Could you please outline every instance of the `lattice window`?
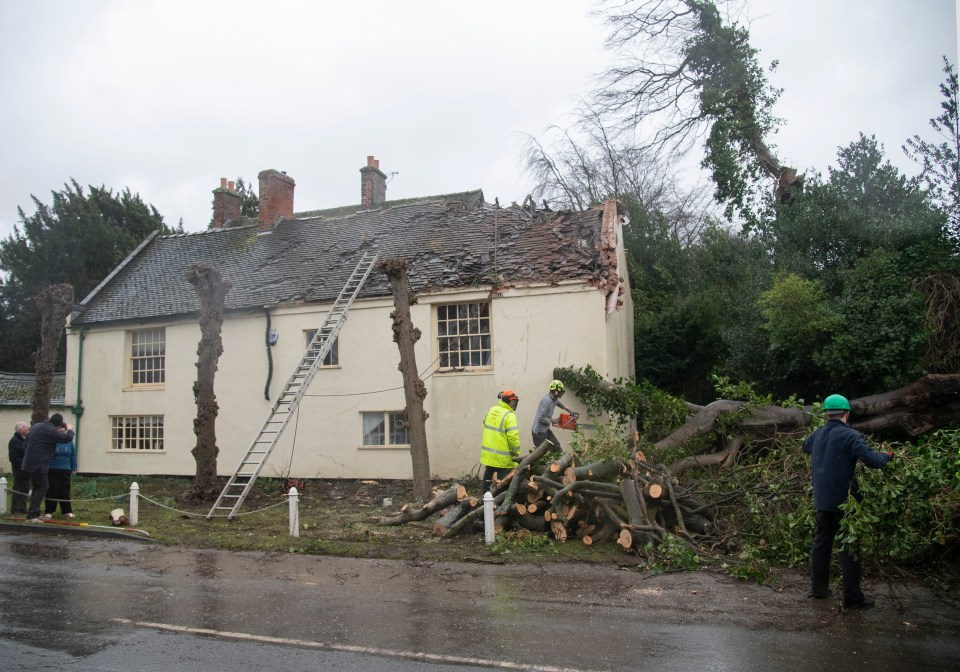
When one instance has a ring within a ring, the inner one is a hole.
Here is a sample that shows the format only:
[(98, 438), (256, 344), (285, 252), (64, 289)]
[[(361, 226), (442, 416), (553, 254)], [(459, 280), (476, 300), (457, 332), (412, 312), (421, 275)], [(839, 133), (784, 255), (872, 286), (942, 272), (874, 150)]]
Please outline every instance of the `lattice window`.
[(489, 302), (471, 302), (473, 303), (443, 304), (437, 306), (437, 327), (439, 364), (440, 368), (475, 368), (490, 367), (492, 363), (492, 351), (490, 309)]
[(116, 450), (139, 451), (159, 451), (164, 449), (164, 416), (157, 415), (155, 416), (111, 416), (112, 434), (111, 449)]

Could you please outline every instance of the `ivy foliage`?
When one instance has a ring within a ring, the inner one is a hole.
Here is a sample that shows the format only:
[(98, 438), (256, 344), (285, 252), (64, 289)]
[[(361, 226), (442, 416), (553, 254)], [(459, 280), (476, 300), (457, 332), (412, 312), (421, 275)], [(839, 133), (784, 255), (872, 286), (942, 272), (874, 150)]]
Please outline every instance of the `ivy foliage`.
[(638, 383), (624, 379), (616, 379), (611, 386), (590, 366), (581, 369), (569, 367), (558, 371), (556, 376), (584, 403), (590, 416), (609, 415), (617, 425), (626, 425), (635, 418), (640, 442), (654, 442), (667, 435), (683, 423), (687, 415), (687, 409), (683, 401), (663, 391), (646, 381)]

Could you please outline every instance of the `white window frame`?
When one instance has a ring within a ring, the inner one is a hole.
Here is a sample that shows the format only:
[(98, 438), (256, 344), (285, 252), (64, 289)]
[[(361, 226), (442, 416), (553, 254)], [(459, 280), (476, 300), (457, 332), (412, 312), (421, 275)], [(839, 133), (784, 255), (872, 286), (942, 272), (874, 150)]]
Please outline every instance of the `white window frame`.
[[(409, 439), (409, 430), (405, 410), (394, 410), (390, 411), (361, 411), (361, 449), (406, 449), (410, 448)], [(367, 443), (369, 436), (368, 421), (375, 421), (379, 415), (381, 432), (383, 443)], [(406, 439), (405, 444), (397, 439)]]
[[(439, 371), (487, 371), (493, 369), (493, 355), (491, 301), (488, 300), (435, 304), (433, 312), (435, 329), (435, 339)], [(451, 316), (451, 310), (456, 312)]]
[[(127, 389), (163, 389), (165, 385), (166, 371), (166, 332), (165, 327), (133, 330), (127, 331), (126, 346)], [(149, 377), (153, 379), (148, 381), (144, 379)]]
[(110, 445), (110, 452), (143, 453), (157, 453), (164, 452), (164, 415), (110, 415), (111, 434)]
[[(333, 342), (331, 347), (320, 366), (323, 367), (339, 367), (339, 333)], [(308, 348), (318, 330), (316, 329), (309, 329), (304, 330), (305, 340), (305, 350)]]

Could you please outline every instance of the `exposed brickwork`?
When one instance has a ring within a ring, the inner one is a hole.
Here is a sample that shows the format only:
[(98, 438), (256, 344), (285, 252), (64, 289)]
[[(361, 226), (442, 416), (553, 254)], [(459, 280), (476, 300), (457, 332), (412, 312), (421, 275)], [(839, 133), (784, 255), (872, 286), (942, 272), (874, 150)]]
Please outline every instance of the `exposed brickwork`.
[(294, 195), (295, 181), (284, 173), (271, 169), (259, 172), (259, 231), (271, 230), (280, 219), (288, 219), (293, 217), (294, 209)]
[(379, 168), (379, 161), (372, 156), (367, 156), (367, 166), (360, 169), (361, 175), (361, 209), (368, 210), (378, 208), (386, 201), (386, 175)]
[(228, 182), (226, 178), (221, 178), (221, 183), (219, 188), (213, 190), (214, 197), (213, 212), (213, 228), (222, 228), (230, 222), (241, 217), (242, 201), (242, 196), (234, 189), (235, 185), (233, 181)]

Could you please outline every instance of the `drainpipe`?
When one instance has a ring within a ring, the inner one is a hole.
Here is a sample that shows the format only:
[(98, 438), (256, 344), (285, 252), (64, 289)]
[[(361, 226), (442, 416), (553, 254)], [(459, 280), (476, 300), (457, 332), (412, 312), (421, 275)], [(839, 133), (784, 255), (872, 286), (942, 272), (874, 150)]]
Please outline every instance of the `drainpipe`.
[(79, 333), (77, 384), (76, 402), (72, 409), (75, 418), (74, 439), (75, 447), (79, 455), (80, 422), (84, 410), (81, 395), (82, 371), (83, 344), (85, 336), (84, 327), (81, 326)]

